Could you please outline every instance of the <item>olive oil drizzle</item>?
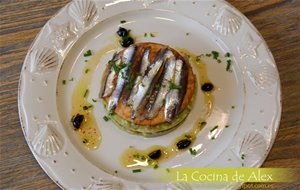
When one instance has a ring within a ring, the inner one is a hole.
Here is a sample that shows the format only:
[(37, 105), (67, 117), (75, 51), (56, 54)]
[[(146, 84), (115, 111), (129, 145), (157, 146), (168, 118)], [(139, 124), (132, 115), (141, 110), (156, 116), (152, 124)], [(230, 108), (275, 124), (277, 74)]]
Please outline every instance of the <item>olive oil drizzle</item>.
[(85, 64), (85, 68), (83, 69), (82, 74), (80, 78), (77, 83), (72, 96), (72, 113), (71, 111), (72, 116), (76, 116), (78, 114), (84, 115), (84, 119), (79, 128), (80, 129), (74, 129), (78, 137), (85, 147), (89, 149), (94, 150), (98, 148), (101, 142), (101, 134), (99, 128), (97, 127), (97, 123), (93, 114), (93, 104), (88, 101), (89, 89), (93, 74), (98, 64), (103, 56), (108, 53), (112, 51), (117, 49), (117, 45), (109, 45), (105, 47), (98, 52), (94, 53), (90, 56), (88, 61), (81, 64)]
[[(174, 157), (180, 154), (185, 151), (189, 151), (189, 148), (196, 139), (199, 132), (204, 128), (206, 124), (206, 120), (211, 114), (214, 103), (213, 95), (209, 92), (202, 92), (200, 89), (197, 93), (204, 93), (204, 102), (205, 110), (202, 116), (199, 117), (195, 123), (192, 129), (186, 133), (174, 139), (170, 145), (166, 146), (162, 146), (156, 145), (149, 148), (145, 150), (139, 150), (133, 147), (130, 147), (123, 152), (121, 156), (120, 161), (122, 166), (128, 168), (147, 167), (151, 167), (155, 169), (158, 167), (158, 164)], [(184, 49), (177, 48), (178, 51), (188, 59), (190, 63), (194, 65), (198, 74), (200, 86), (205, 83), (209, 81), (207, 73), (206, 66), (197, 56)], [(151, 159), (149, 156), (152, 152), (157, 150), (161, 150), (161, 156), (157, 159)], [(181, 149), (177, 146), (179, 141), (185, 141), (189, 142), (191, 143)], [(194, 151), (200, 151), (195, 149)]]

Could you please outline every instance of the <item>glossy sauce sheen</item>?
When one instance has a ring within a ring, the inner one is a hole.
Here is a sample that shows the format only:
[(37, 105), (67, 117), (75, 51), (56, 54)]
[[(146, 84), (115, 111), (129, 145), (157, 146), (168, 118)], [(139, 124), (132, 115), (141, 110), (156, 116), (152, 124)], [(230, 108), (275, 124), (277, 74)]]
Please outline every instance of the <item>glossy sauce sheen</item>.
[[(148, 167), (157, 167), (158, 164), (171, 158), (172, 158), (185, 151), (188, 151), (191, 146), (196, 139), (198, 134), (206, 125), (205, 121), (210, 115), (212, 111), (214, 99), (211, 92), (203, 92), (200, 90), (196, 93), (204, 93), (204, 104), (206, 112), (198, 118), (194, 125), (192, 129), (186, 133), (174, 139), (172, 143), (168, 146), (162, 146), (156, 145), (149, 148), (145, 150), (139, 150), (133, 147), (130, 147), (122, 153), (120, 160), (122, 166), (127, 168)], [(199, 76), (198, 81), (199, 79), (200, 86), (206, 82), (210, 82), (207, 75), (206, 66), (201, 60), (197, 58), (197, 56), (184, 49), (180, 49), (176, 49), (183, 55), (188, 58), (190, 63), (194, 65)], [(176, 144), (180, 141), (186, 139), (191, 140), (191, 145), (183, 149), (179, 150)], [(160, 158), (155, 160), (151, 159), (148, 155), (152, 152), (159, 149), (161, 150), (161, 154)], [(195, 98), (197, 98), (197, 94)]]
[(90, 91), (89, 89), (93, 74), (102, 57), (109, 52), (116, 49), (118, 47), (115, 45), (109, 45), (98, 52), (86, 58), (88, 61), (81, 64), (85, 64), (85, 67), (73, 93), (72, 100), (72, 116), (76, 116), (78, 114), (84, 115), (84, 120), (81, 124), (79, 129), (74, 130), (82, 143), (89, 149), (97, 149), (101, 142), (101, 134), (98, 127), (97, 123), (93, 114), (93, 107), (86, 110), (83, 109), (84, 106), (96, 105), (93, 101), (91, 104), (88, 100), (89, 93), (88, 92), (85, 97), (84, 95), (88, 89)]

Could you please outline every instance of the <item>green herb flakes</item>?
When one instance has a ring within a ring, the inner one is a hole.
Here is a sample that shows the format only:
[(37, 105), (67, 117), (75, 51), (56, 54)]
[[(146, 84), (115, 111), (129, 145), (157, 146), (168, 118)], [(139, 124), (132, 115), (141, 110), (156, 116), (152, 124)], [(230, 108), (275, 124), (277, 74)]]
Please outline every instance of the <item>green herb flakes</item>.
[(96, 99), (92, 99), (93, 102), (97, 102), (97, 100)]
[(109, 61), (109, 64), (111, 64), (115, 72), (118, 74), (120, 71), (121, 70), (126, 67), (126, 64), (117, 65), (115, 61)]
[(126, 23), (126, 20), (121, 20), (120, 22), (121, 24)]
[(231, 57), (231, 55), (228, 51), (225, 55), (225, 57)]
[(245, 154), (241, 154), (241, 159), (244, 160), (246, 156)]
[(141, 169), (136, 169), (132, 170), (132, 173), (138, 173), (142, 171)]
[(103, 116), (103, 120), (106, 122), (109, 121), (109, 117), (105, 116)]
[(154, 37), (156, 36), (152, 33), (150, 33), (151, 38), (152, 37)]
[(211, 54), (213, 55), (213, 59), (218, 60), (219, 56), (219, 52), (215, 51), (212, 51)]
[(83, 96), (84, 98), (87, 97), (87, 96), (89, 92), (89, 90), (87, 88)]
[(91, 50), (87, 50), (84, 54), (84, 57), (87, 57), (92, 55), (92, 54)]
[(86, 69), (85, 71), (86, 75), (90, 70), (91, 69)]
[(144, 33), (144, 37), (147, 37), (149, 35), (146, 33)]
[(217, 129), (218, 127), (218, 125), (217, 125), (211, 129), (210, 132), (211, 133)]
[(195, 149), (189, 148), (189, 151), (191, 155), (196, 155), (197, 153), (197, 151)]
[(232, 62), (231, 60), (227, 60), (227, 62), (226, 71), (230, 71), (231, 66)]
[(83, 110), (87, 110), (93, 107), (93, 105), (88, 105), (90, 106), (83, 106)]
[(157, 169), (159, 167), (156, 163), (153, 168), (153, 169)]
[(66, 80), (62, 80), (62, 84), (65, 85), (66, 84)]
[(175, 83), (170, 82), (169, 84), (169, 88), (173, 90), (173, 89), (180, 90), (181, 88), (181, 86), (179, 85), (173, 84)]

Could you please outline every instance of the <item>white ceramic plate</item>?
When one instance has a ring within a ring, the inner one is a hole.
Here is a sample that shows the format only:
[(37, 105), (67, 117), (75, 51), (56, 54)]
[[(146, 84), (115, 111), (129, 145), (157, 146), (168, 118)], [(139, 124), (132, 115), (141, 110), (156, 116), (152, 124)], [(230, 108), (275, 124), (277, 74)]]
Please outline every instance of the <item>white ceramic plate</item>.
[[(121, 152), (129, 146), (143, 149), (153, 145), (168, 145), (175, 138), (190, 129), (199, 115), (199, 111), (203, 108), (203, 96), (198, 83), (198, 91), (195, 104), (189, 116), (181, 126), (167, 135), (153, 138), (146, 138), (128, 134), (115, 127), (112, 122), (106, 122), (101, 118), (106, 114), (103, 105), (99, 102), (94, 105), (94, 115), (102, 135), (102, 142), (99, 149), (91, 151), (85, 148), (75, 134), (71, 126), (71, 98), (75, 87), (83, 71), (86, 58), (81, 55), (89, 49), (96, 53), (111, 44), (116, 44), (115, 33), (119, 26), (132, 29), (131, 34), (136, 37), (137, 42), (151, 41), (166, 44), (175, 48), (184, 48), (195, 54), (201, 54), (216, 50), (222, 55), (229, 51), (232, 55), (232, 72), (226, 71), (226, 59), (223, 55), (221, 64), (210, 58), (204, 58), (209, 78), (217, 88), (213, 94), (215, 101), (211, 114), (207, 121), (207, 125), (199, 134), (194, 146), (201, 145), (201, 152), (195, 156), (191, 156), (188, 151), (160, 165), (161, 168), (184, 167), (259, 167), (266, 157), (273, 143), (278, 127), (281, 113), (279, 77), (273, 57), (261, 36), (250, 22), (235, 8), (223, 1), (175, 1), (159, 0), (127, 1), (73, 1), (66, 6), (45, 25), (30, 48), (23, 65), (19, 88), (19, 113), (25, 138), (36, 159), (47, 174), (63, 189), (109, 189), (110, 185), (114, 189), (166, 189), (178, 185), (158, 183), (153, 176), (153, 169), (146, 169), (139, 173), (132, 173), (131, 169), (121, 167), (119, 161)], [(105, 65), (115, 51), (108, 51), (93, 71), (93, 79), (90, 85), (89, 101), (98, 97), (100, 82)], [(209, 138), (210, 130), (216, 125), (220, 126), (217, 131), (217, 137), (214, 141)], [(145, 31), (154, 33), (156, 37), (144, 37)], [(62, 80), (67, 80), (66, 84), (62, 85)], [(242, 159), (242, 155), (246, 155), (246, 159)], [(119, 22), (126, 19), (126, 23)], [(67, 81), (73, 77), (74, 81)]]

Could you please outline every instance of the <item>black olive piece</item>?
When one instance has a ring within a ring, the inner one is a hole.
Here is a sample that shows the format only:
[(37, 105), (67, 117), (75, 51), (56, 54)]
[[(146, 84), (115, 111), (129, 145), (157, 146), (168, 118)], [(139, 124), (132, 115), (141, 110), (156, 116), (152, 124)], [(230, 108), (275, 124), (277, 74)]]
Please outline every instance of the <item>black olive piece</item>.
[(81, 123), (82, 123), (84, 119), (84, 115), (77, 114), (73, 120), (72, 123), (75, 129), (79, 129), (81, 125)]
[(157, 150), (156, 150), (148, 154), (149, 157), (154, 160), (159, 159), (161, 155), (161, 150), (159, 149)]
[(117, 35), (121, 37), (129, 36), (128, 35), (129, 33), (127, 29), (120, 27), (119, 28), (118, 32), (117, 30)]
[(204, 83), (201, 88), (203, 90), (201, 91), (208, 92), (210, 91), (213, 90), (214, 87), (212, 83), (206, 82), (208, 83)]
[(188, 147), (191, 143), (191, 140), (187, 139), (182, 139), (184, 140), (180, 140), (176, 145), (178, 149), (184, 149)]
[(120, 43), (122, 47), (129, 47), (132, 43), (133, 45), (134, 41), (132, 37), (126, 37), (122, 39), (121, 43)]

